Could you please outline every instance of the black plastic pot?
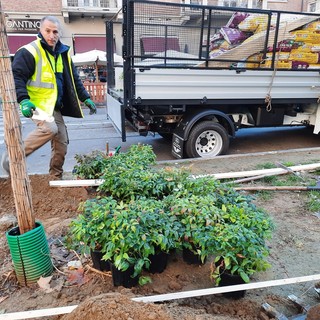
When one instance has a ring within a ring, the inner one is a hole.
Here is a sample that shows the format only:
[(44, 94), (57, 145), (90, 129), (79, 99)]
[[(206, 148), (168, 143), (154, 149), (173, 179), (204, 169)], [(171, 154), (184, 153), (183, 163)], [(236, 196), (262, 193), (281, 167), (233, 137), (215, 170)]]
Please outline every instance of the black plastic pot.
[(109, 261), (103, 260), (102, 258), (104, 254), (99, 250), (91, 250), (90, 253), (92, 259), (93, 265), (94, 268), (101, 271), (110, 271), (111, 269)]
[(167, 265), (168, 258), (168, 254), (165, 252), (160, 251), (160, 252), (157, 253), (149, 256), (150, 264), (148, 271), (154, 274), (155, 273), (161, 273), (166, 269)]
[(138, 285), (139, 277), (140, 276), (133, 277), (134, 271), (134, 266), (130, 267), (125, 271), (118, 270), (114, 265), (115, 264), (110, 263), (112, 275), (113, 283), (114, 286), (122, 286), (126, 288), (131, 288)]
[(192, 251), (190, 249), (184, 248), (183, 249), (182, 253), (183, 261), (189, 264), (201, 265), (205, 263), (205, 262), (206, 261), (202, 262), (200, 256), (196, 254)]
[[(224, 272), (220, 274), (221, 280), (218, 286), (229, 286), (234, 285), (245, 284), (244, 280), (238, 275), (233, 275), (227, 272)], [(222, 294), (226, 297), (229, 298), (239, 299), (244, 297), (246, 292), (246, 290), (242, 290), (241, 291), (237, 291), (225, 293)]]

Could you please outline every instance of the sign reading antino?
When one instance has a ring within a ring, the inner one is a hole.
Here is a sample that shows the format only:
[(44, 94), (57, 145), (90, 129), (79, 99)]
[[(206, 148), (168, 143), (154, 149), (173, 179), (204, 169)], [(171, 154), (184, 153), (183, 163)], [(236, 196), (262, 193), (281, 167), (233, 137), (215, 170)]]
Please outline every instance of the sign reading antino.
[(36, 33), (39, 31), (40, 25), (40, 20), (17, 19), (7, 18), (6, 21), (6, 29), (8, 33)]

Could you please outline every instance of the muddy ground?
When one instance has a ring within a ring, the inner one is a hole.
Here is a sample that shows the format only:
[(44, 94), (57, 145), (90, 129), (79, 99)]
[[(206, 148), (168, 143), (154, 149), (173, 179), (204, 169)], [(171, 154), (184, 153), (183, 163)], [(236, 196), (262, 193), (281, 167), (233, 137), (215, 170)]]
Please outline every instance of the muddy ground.
[[(10, 179), (0, 179), (0, 313), (4, 313), (69, 306), (78, 306), (72, 313), (62, 316), (44, 317), (40, 319), (62, 319), (66, 320), (81, 319), (91, 320), (108, 319), (160, 319), (198, 320), (211, 319), (241, 319), (245, 320), (269, 318), (261, 318), (261, 304), (268, 303), (276, 308), (288, 317), (296, 315), (299, 311), (287, 297), (292, 293), (311, 306), (318, 304), (320, 297), (314, 289), (317, 281), (248, 290), (242, 299), (232, 299), (219, 295), (213, 295), (195, 298), (179, 299), (159, 304), (144, 304), (131, 301), (133, 297), (209, 288), (215, 286), (209, 278), (210, 260), (201, 266), (189, 265), (183, 261), (179, 252), (170, 256), (167, 268), (163, 273), (151, 275), (152, 283), (144, 286), (127, 289), (113, 286), (110, 273), (99, 273), (93, 270), (90, 258), (82, 258), (83, 271), (77, 273), (77, 277), (71, 277), (66, 265), (70, 261), (76, 261), (80, 258), (73, 252), (68, 252), (63, 245), (63, 239), (71, 219), (77, 216), (77, 208), (80, 202), (93, 196), (84, 188), (55, 188), (49, 186), (49, 175), (31, 175), (30, 179), (35, 219), (43, 223), (50, 246), (51, 253), (55, 268), (49, 290), (42, 289), (37, 285), (27, 287), (19, 285), (16, 279), (6, 239), (5, 232), (17, 224), (15, 220), (15, 208)], [(309, 209), (310, 191), (275, 191), (261, 194), (253, 193), (257, 205), (265, 209), (274, 219), (276, 226), (273, 238), (269, 243), (271, 250), (269, 261), (272, 266), (268, 271), (254, 275), (251, 282), (265, 281), (320, 274), (320, 215)], [(275, 152), (250, 155), (222, 156), (211, 160), (178, 161), (162, 162), (158, 165), (191, 165), (192, 171), (195, 175), (236, 171), (255, 170), (267, 163), (291, 163), (295, 165), (320, 162), (320, 149), (298, 149), (292, 152)], [(320, 171), (300, 173), (304, 179), (312, 178), (317, 179)], [(257, 180), (246, 184), (262, 185), (262, 181)], [(320, 319), (320, 313), (318, 309), (312, 319)]]

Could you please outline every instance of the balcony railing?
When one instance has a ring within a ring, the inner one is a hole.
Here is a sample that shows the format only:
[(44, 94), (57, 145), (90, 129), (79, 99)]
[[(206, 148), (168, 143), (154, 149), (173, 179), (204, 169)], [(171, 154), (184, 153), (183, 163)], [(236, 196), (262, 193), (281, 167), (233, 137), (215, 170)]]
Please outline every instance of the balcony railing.
[(118, 8), (118, 1), (116, 0), (62, 0), (62, 6), (64, 10), (66, 10), (71, 11), (76, 9), (77, 8), (89, 8), (93, 10), (96, 9), (98, 10), (102, 8), (105, 9), (114, 9)]
[(115, 1), (109, 0), (67, 0), (67, 6), (70, 7), (95, 7), (106, 8), (110, 8), (111, 5), (115, 5), (114, 4)]
[(87, 17), (95, 17), (95, 16), (103, 18), (106, 17), (112, 17), (116, 13), (117, 13), (122, 4), (122, 0), (62, 0), (62, 12), (66, 23), (69, 23), (69, 16), (81, 16), (82, 18)]

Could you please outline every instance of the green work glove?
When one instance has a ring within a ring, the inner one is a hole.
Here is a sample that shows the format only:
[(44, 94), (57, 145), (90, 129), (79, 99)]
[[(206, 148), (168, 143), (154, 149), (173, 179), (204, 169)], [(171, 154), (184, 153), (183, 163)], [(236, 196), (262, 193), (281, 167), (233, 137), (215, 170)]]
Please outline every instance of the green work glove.
[(21, 111), (23, 115), (24, 116), (28, 118), (32, 117), (34, 109), (35, 110), (36, 110), (36, 106), (28, 99), (25, 99), (21, 101), (20, 104)]
[(85, 100), (84, 103), (90, 110), (89, 114), (91, 115), (97, 113), (97, 110), (94, 102), (89, 98)]

